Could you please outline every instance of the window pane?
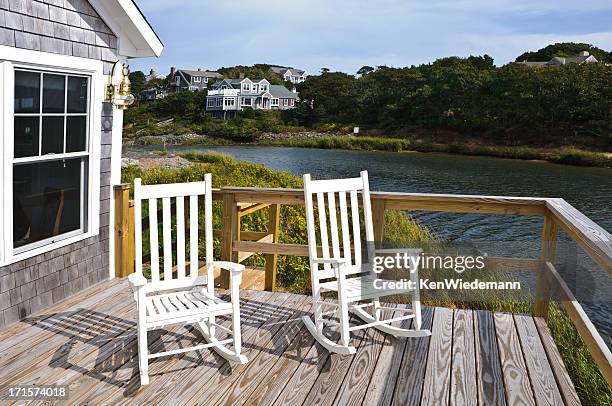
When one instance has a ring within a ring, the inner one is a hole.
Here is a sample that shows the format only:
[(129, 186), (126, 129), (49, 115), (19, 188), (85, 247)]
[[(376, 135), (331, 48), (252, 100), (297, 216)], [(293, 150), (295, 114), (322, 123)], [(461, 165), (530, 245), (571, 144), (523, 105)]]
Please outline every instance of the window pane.
[(79, 158), (13, 166), (13, 237), (14, 247), (19, 247), (81, 228), (81, 213), (85, 212), (81, 202), (81, 186), (87, 183), (81, 180), (82, 164), (85, 160)]
[(39, 156), (39, 117), (15, 117), (14, 122), (14, 158), (32, 156)]
[(42, 119), (42, 156), (51, 153), (63, 153), (64, 116), (57, 117), (53, 116), (49, 117), (45, 115)]
[(65, 93), (65, 76), (61, 75), (43, 74), (43, 113), (64, 113)]
[(40, 101), (40, 74), (38, 73), (23, 71), (15, 71), (15, 100), (14, 105), (15, 113), (39, 113)]
[(67, 113), (85, 113), (87, 108), (88, 81), (87, 78), (81, 77), (74, 77), (68, 76), (68, 106)]
[(66, 152), (78, 152), (86, 150), (87, 128), (87, 117), (83, 116), (71, 116), (67, 118), (66, 141)]

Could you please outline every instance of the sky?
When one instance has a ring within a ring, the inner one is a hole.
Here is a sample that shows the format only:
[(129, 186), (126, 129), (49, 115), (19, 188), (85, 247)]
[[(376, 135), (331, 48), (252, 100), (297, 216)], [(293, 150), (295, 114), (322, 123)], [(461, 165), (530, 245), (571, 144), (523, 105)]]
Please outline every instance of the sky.
[(260, 63), (276, 64), (304, 69), (316, 75), (322, 67), (353, 74), (363, 65), (401, 67), (431, 62), (438, 58), (448, 56), (491, 55), (499, 66), (513, 60), (524, 51), (538, 49), (555, 42), (585, 42), (612, 51), (612, 0), (602, 0), (364, 0), (135, 0), (165, 45), (161, 58), (136, 59), (130, 62), (132, 71), (141, 70), (147, 73), (151, 67), (160, 73), (167, 74), (172, 66), (185, 69), (199, 68), (213, 70), (222, 67)]

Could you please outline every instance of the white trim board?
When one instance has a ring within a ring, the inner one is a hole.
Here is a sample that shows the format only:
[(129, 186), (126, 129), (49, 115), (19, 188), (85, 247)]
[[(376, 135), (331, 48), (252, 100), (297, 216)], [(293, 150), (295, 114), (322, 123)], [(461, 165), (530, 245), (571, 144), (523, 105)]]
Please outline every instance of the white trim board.
[(160, 56), (164, 47), (152, 28), (132, 0), (88, 0), (92, 6), (118, 38), (118, 48), (119, 54), (125, 57), (145, 57)]
[(0, 120), (2, 132), (2, 141), (0, 145), (1, 174), (0, 201), (12, 203), (13, 125), (13, 93), (15, 68), (27, 68), (45, 71), (55, 71), (70, 74), (85, 74), (90, 76), (89, 125), (89, 137), (88, 146), (90, 155), (88, 176), (88, 216), (86, 226), (86, 232), (71, 236), (53, 243), (15, 254), (12, 245), (12, 221), (9, 212), (11, 205), (4, 204), (2, 230), (3, 238), (0, 248), (0, 266), (6, 265), (39, 255), (99, 234), (100, 206), (101, 117), (104, 98), (105, 79), (102, 61), (47, 53), (4, 46), (0, 46), (0, 65), (2, 69), (0, 85), (3, 91), (2, 110)]

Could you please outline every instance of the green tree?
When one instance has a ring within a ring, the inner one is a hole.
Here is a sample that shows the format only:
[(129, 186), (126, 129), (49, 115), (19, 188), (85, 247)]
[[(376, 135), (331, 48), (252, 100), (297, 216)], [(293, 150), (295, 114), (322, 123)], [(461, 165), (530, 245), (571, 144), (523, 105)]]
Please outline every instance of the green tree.
[(129, 79), (131, 83), (131, 89), (132, 94), (137, 95), (141, 93), (144, 88), (145, 82), (145, 76), (143, 72), (141, 71), (134, 71), (129, 74)]
[(367, 66), (363, 66), (357, 71), (357, 75), (363, 76), (374, 71), (375, 70), (373, 67), (369, 66), (365, 65)]

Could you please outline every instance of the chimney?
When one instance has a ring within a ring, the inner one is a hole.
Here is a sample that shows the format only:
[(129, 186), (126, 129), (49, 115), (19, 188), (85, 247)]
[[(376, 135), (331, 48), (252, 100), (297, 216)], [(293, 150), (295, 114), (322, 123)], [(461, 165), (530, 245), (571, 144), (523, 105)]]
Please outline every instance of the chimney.
[(245, 74), (241, 72), (239, 75), (239, 79), (243, 79), (245, 78)]
[(150, 69), (150, 75), (153, 76), (155, 72), (155, 70), (154, 69)]
[(174, 76), (176, 72), (176, 69), (173, 65), (170, 69), (170, 77), (173, 77)]

